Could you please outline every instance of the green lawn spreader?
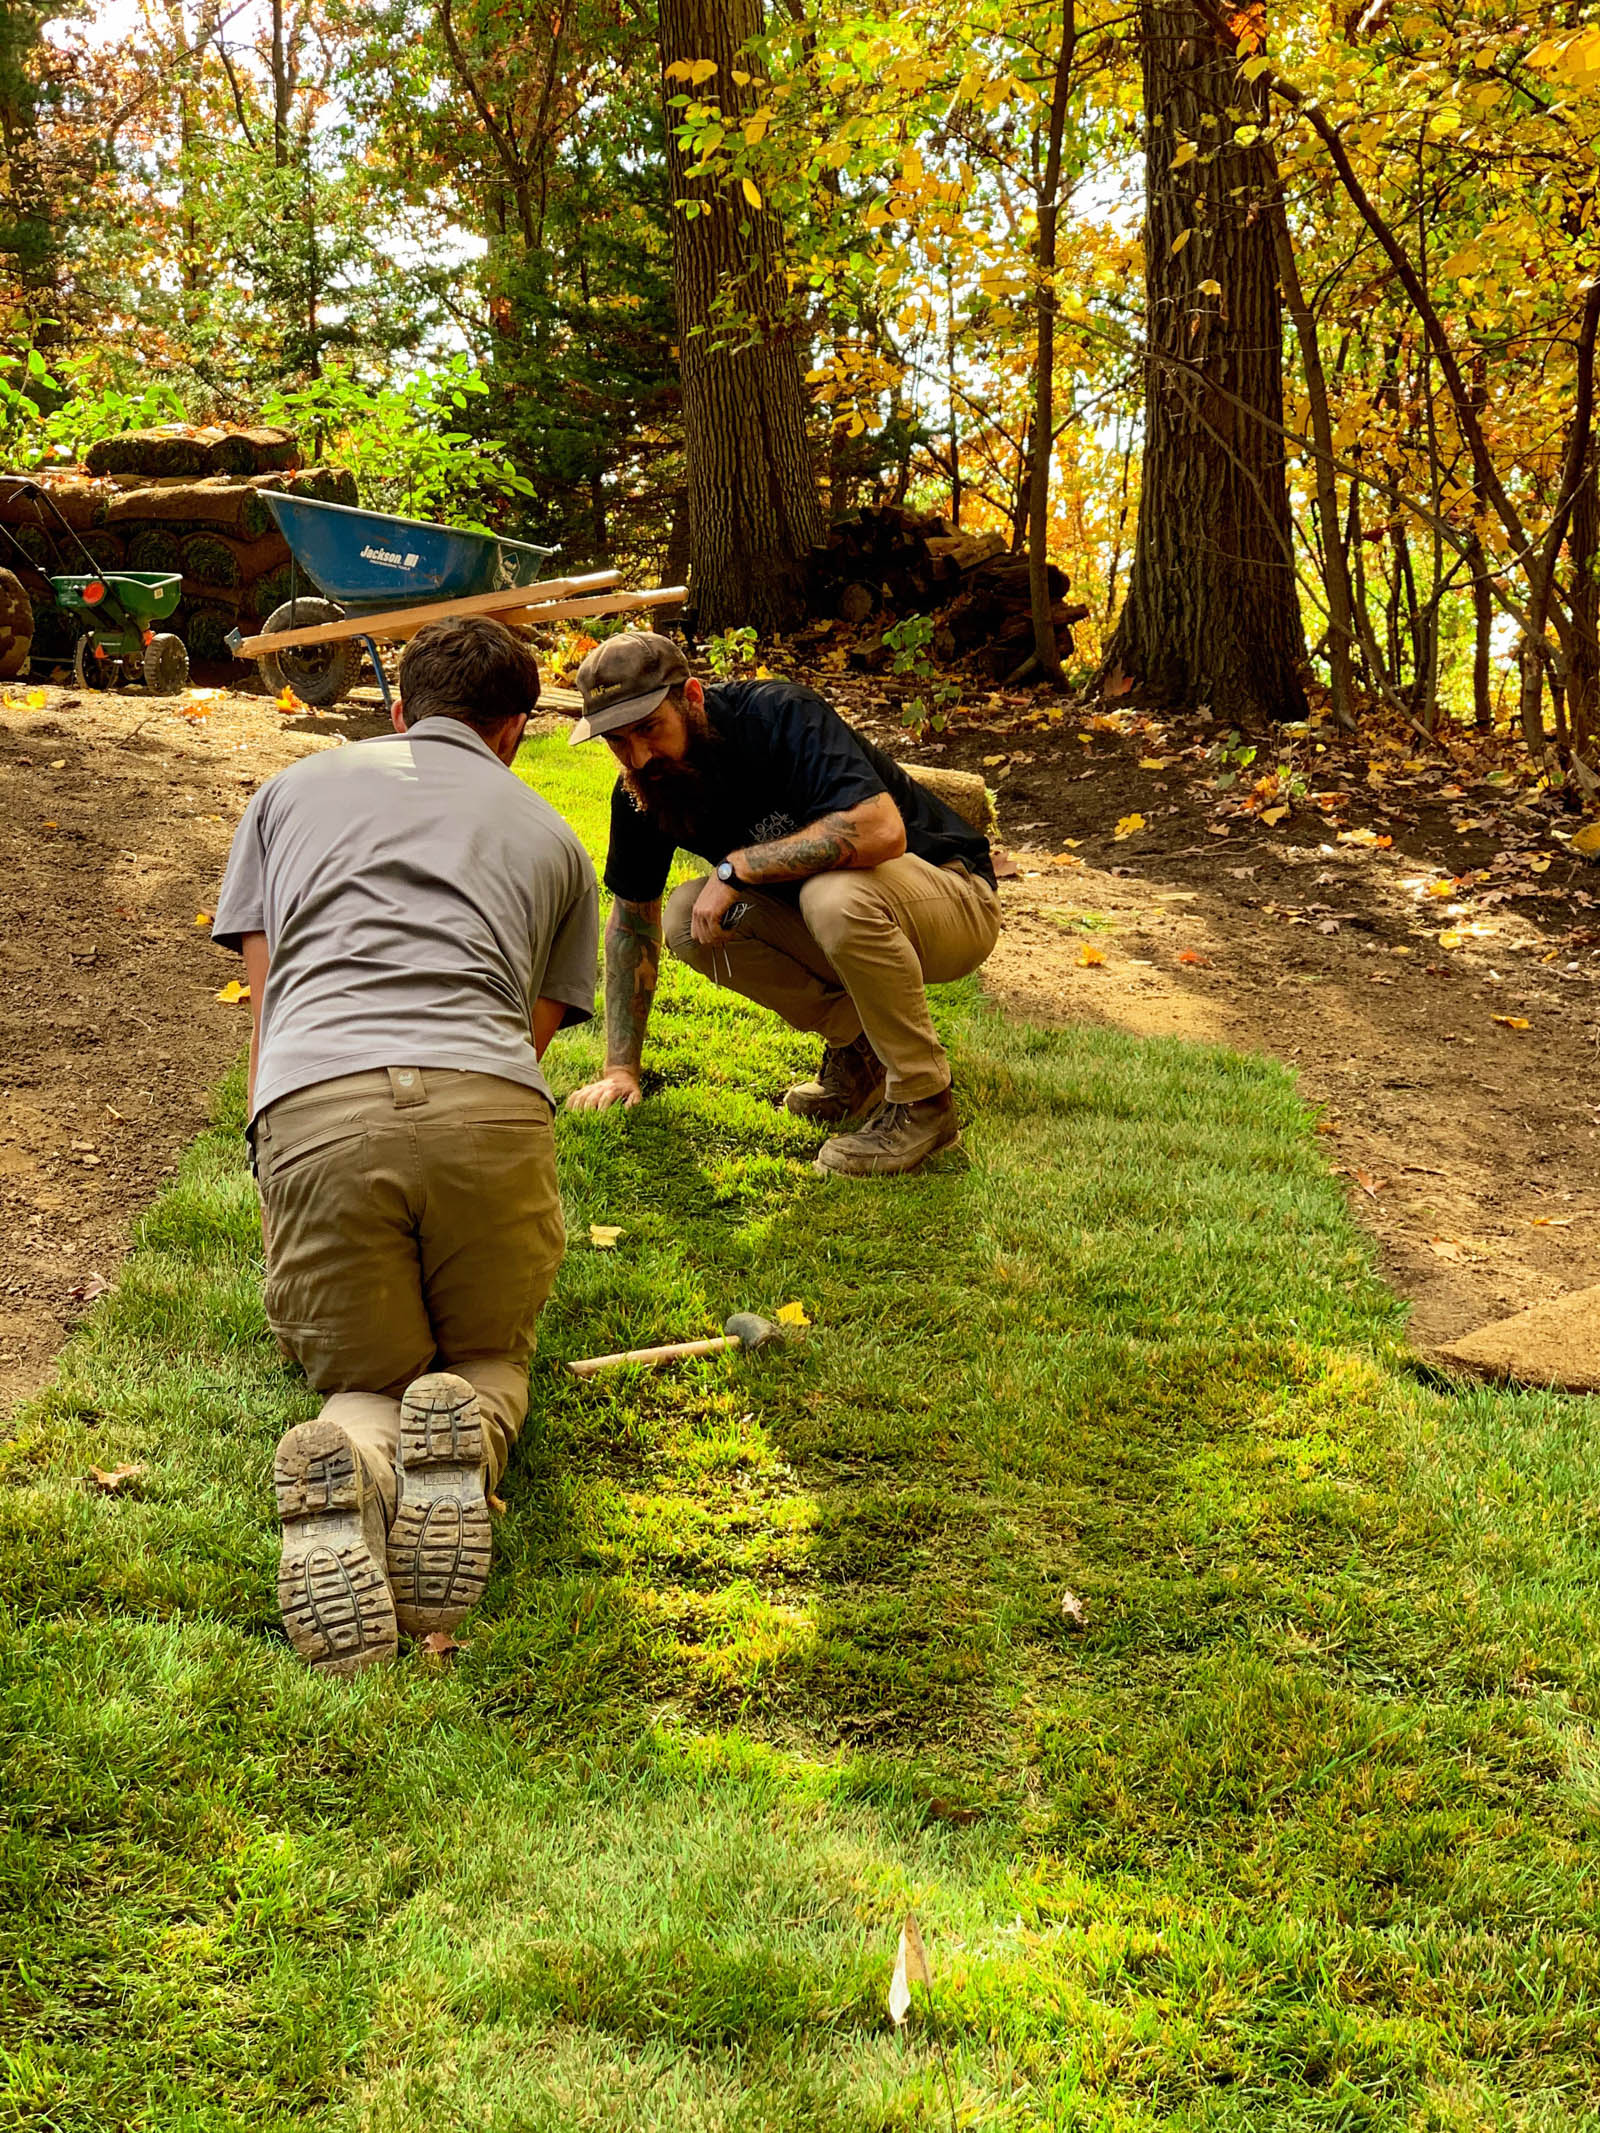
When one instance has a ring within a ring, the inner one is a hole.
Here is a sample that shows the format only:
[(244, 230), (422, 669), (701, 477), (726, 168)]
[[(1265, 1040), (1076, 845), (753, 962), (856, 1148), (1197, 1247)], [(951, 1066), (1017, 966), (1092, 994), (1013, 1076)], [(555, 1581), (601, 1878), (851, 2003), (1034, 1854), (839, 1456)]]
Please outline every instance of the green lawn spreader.
[[(0, 476), (0, 487), (31, 499), (54, 568), (44, 570), (58, 606), (76, 629), (72, 671), (82, 690), (108, 690), (124, 679), (141, 678), (151, 694), (178, 694), (188, 685), (188, 655), (180, 637), (154, 627), (174, 613), (183, 594), (181, 574), (102, 569), (41, 485), (18, 477)], [(41, 572), (41, 561), (2, 523), (0, 534), (28, 573)], [(45, 520), (46, 508), (55, 524)]]

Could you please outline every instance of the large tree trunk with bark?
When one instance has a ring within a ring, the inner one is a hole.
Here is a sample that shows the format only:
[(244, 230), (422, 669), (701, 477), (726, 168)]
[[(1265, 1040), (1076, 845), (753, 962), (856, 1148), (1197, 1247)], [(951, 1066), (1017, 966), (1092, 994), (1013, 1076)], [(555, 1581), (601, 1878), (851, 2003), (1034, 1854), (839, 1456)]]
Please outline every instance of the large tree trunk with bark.
[(1261, 102), (1206, 19), (1184, 0), (1139, 0), (1145, 114), (1147, 359), (1141, 500), (1129, 592), (1107, 657), (1163, 704), (1208, 703), (1215, 715), (1242, 722), (1304, 717), (1306, 653), (1296, 588), (1282, 436), (1282, 322), (1273, 225), (1271, 168), (1259, 149), (1232, 144), (1239, 111)]
[[(676, 133), (681, 113), (669, 101), (687, 86), (669, 75), (665, 82), (673, 211), (674, 285), (679, 328), (691, 549), (690, 608), (702, 634), (751, 623), (764, 634), (788, 628), (802, 613), (806, 558), (823, 525), (808, 443), (796, 319), (783, 272), (779, 219), (725, 172), (694, 179)], [(762, 28), (760, 0), (660, 0), (662, 64), (715, 60), (718, 72), (692, 90), (696, 99), (717, 104), (730, 133), (755, 106), (753, 93), (747, 44)]]

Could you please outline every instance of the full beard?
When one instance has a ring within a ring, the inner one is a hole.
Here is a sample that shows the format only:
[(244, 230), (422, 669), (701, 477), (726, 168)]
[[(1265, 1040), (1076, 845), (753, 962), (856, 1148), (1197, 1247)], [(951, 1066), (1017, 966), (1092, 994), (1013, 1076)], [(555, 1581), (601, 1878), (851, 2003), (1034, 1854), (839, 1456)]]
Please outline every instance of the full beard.
[(655, 759), (638, 771), (623, 770), (621, 780), (633, 804), (655, 827), (686, 849), (693, 850), (695, 833), (710, 811), (713, 792), (718, 783), (726, 746), (701, 713), (698, 721), (690, 717), (688, 747), (681, 763)]

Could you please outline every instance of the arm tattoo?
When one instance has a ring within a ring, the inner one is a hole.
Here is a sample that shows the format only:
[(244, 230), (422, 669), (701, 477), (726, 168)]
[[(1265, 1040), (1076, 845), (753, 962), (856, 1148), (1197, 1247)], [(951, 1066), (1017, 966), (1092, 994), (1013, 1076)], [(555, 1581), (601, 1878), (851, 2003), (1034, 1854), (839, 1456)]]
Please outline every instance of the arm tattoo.
[(745, 849), (740, 858), (739, 877), (756, 885), (764, 881), (788, 881), (850, 866), (855, 860), (860, 847), (858, 827), (848, 813), (833, 813), (783, 838)]
[(616, 897), (606, 928), (605, 982), (607, 1065), (639, 1070), (644, 1036), (657, 984), (661, 939), (660, 902), (632, 903)]

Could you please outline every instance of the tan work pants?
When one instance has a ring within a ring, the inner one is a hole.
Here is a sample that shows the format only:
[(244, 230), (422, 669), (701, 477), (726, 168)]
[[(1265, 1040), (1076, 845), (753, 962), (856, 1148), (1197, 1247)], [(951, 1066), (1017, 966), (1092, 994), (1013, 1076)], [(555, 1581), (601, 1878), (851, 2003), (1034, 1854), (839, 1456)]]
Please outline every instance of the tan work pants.
[(741, 888), (748, 913), (712, 947), (696, 943), (690, 932), (691, 913), (704, 881), (683, 882), (667, 900), (663, 935), (670, 952), (715, 983), (772, 1009), (793, 1028), (818, 1032), (833, 1047), (848, 1045), (864, 1032), (887, 1071), (886, 1093), (890, 1101), (911, 1102), (936, 1094), (950, 1084), (948, 1060), (934, 1032), (924, 986), (965, 976), (983, 964), (998, 939), (1002, 914), (995, 890), (957, 864), (940, 868), (908, 853), (874, 868), (829, 871), (801, 883), (798, 903)]
[(256, 1122), (256, 1154), (267, 1241), (266, 1313), (279, 1342), (327, 1399), (322, 1414), (345, 1428), (393, 1515), (401, 1395), (412, 1379), (433, 1369), (454, 1371), (474, 1385), (484, 1420), (491, 1488), (503, 1470), (529, 1405), (527, 1370), (538, 1318), (565, 1250), (550, 1105), (537, 1091), (495, 1076), (401, 1066), (326, 1081), (272, 1103)]

